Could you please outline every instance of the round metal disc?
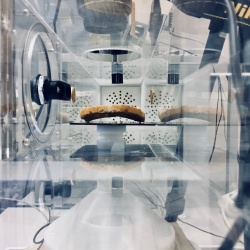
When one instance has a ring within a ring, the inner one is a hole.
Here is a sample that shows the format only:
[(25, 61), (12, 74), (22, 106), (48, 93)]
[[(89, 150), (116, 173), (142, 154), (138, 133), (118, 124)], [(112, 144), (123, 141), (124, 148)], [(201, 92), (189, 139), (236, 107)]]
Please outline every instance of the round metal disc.
[(141, 54), (139, 52), (127, 49), (128, 48), (102, 48), (98, 49), (92, 49), (85, 52), (86, 58), (93, 60), (100, 61), (112, 62), (115, 61), (119, 62), (136, 60), (137, 59), (141, 58)]
[[(36, 140), (41, 143), (45, 143), (49, 140), (53, 133), (54, 128), (56, 119), (57, 101), (53, 101), (42, 105), (38, 105), (32, 101), (31, 96), (31, 92), (30, 81), (39, 74), (49, 77), (51, 79), (58, 79), (58, 74), (57, 63), (54, 49), (51, 41), (48, 35), (46, 28), (42, 24), (38, 23), (32, 26), (27, 36), (23, 52), (22, 65), (23, 105), (27, 123), (30, 131), (26, 138), (27, 138), (33, 135)], [(51, 67), (53, 64), (53, 70)]]

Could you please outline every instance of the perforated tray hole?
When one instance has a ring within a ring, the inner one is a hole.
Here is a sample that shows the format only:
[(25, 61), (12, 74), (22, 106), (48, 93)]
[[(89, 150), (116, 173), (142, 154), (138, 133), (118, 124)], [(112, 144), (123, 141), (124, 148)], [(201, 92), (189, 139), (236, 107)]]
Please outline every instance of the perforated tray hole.
[(70, 132), (69, 137), (72, 141), (74, 145), (84, 145), (95, 144), (96, 142), (97, 135), (96, 134), (96, 126), (70, 126)]
[(111, 79), (111, 63), (105, 63), (105, 65), (104, 63), (101, 71), (101, 75), (98, 77), (106, 79)]
[(102, 122), (106, 123), (119, 124), (128, 124), (126, 123), (133, 124), (137, 124), (138, 122), (133, 120), (121, 117), (113, 117), (109, 118), (102, 118), (98, 120), (95, 121), (99, 122), (102, 123)]
[(88, 91), (88, 93), (84, 93), (84, 95), (78, 96), (75, 103), (74, 102), (72, 106), (77, 107), (84, 107), (93, 105), (94, 98), (93, 96), (93, 92), (89, 93)]
[(125, 139), (126, 143), (127, 144), (131, 144), (135, 143), (135, 139), (133, 135), (133, 134), (127, 132), (125, 133), (124, 134), (123, 138)]
[(71, 140), (74, 145), (82, 145), (83, 138), (82, 133), (82, 131), (78, 130), (80, 131), (76, 130), (70, 130), (69, 139), (70, 140)]
[[(145, 105), (144, 109), (146, 121), (151, 122), (159, 122), (158, 112), (160, 107), (167, 108), (172, 108), (176, 106), (177, 106), (180, 101), (181, 95), (181, 88), (177, 87), (172, 87), (166, 86), (168, 87), (161, 86), (157, 87), (153, 86), (147, 89), (146, 93), (147, 93), (145, 101)], [(152, 104), (151, 102), (151, 98), (150, 89), (153, 93)]]
[(146, 143), (153, 144), (157, 143), (164, 144), (171, 144), (171, 145), (176, 143), (176, 136), (168, 133), (163, 133), (165, 134), (153, 132), (152, 134), (149, 134), (143, 139), (148, 142)]
[(75, 103), (69, 102), (71, 101), (63, 102), (63, 107), (68, 107), (72, 108), (77, 107), (84, 107), (93, 105), (94, 101), (94, 97), (95, 93), (94, 91), (77, 91), (76, 95), (76, 99)]
[[(105, 100), (111, 104), (125, 104), (136, 107), (136, 106), (132, 104), (135, 102), (135, 98), (133, 98), (133, 95), (128, 93), (129, 92), (123, 93), (122, 90), (119, 90), (119, 92), (112, 92), (107, 99)], [(112, 118), (112, 122), (121, 122), (121, 123), (126, 121), (129, 122), (130, 120), (125, 118), (117, 117), (116, 118)]]
[[(130, 61), (122, 62), (123, 68), (123, 79), (136, 79), (141, 77), (141, 62), (138, 60), (134, 60), (136, 61)], [(97, 69), (95, 73), (92, 69), (92, 71), (89, 71), (93, 73), (93, 77), (104, 79), (111, 79), (111, 62), (103, 62), (99, 64), (95, 64), (98, 65), (100, 67), (99, 70), (99, 72)]]
[(167, 77), (168, 67), (167, 60), (166, 60), (162, 58), (152, 58), (150, 64), (148, 68), (147, 77), (151, 79), (166, 79), (166, 83), (167, 81)]
[(162, 98), (162, 91), (159, 91), (159, 93), (158, 98), (156, 93), (153, 93), (153, 101), (151, 105), (151, 98), (149, 94), (146, 99), (146, 103), (147, 105), (145, 110), (145, 114), (147, 121), (159, 121), (158, 114), (159, 107), (170, 108), (174, 107), (175, 100), (173, 96), (171, 94), (167, 93), (166, 92)]
[[(101, 96), (102, 98), (101, 103), (104, 105), (123, 104), (128, 105), (134, 107), (140, 107), (140, 103), (141, 89), (140, 87), (125, 87), (121, 86), (119, 87), (115, 86), (113, 87), (102, 87), (101, 92)], [(116, 117), (112, 118), (103, 118), (102, 121), (104, 121), (116, 123), (125, 123), (127, 122), (132, 123), (136, 123), (135, 121), (128, 119), (119, 117)]]
[(106, 101), (110, 104), (126, 104), (131, 106), (135, 106), (136, 108), (136, 105), (133, 105), (135, 102), (136, 101), (132, 94), (128, 93), (129, 92), (124, 92), (121, 90), (117, 91), (115, 91), (110, 94), (109, 95), (106, 99)]
[(141, 127), (131, 125), (126, 127), (126, 132), (124, 134), (124, 139), (125, 139), (127, 144), (141, 144)]
[(159, 129), (154, 127), (154, 128), (143, 130), (142, 135), (142, 143), (147, 144), (153, 144), (172, 145), (176, 145), (179, 137), (179, 134), (176, 127), (159, 128)]
[(123, 70), (124, 68), (123, 73), (124, 79), (136, 79), (141, 77), (141, 62), (140, 60), (137, 60), (133, 61), (123, 62)]
[(95, 105), (94, 102), (94, 92), (92, 91), (77, 91), (77, 96), (76, 101), (75, 103), (69, 102), (63, 105), (66, 106), (69, 116), (69, 120), (72, 122), (80, 122), (81, 120), (80, 115), (80, 111), (82, 108)]
[(83, 145), (92, 144), (96, 141), (96, 136), (94, 136), (94, 133), (90, 131), (86, 131), (88, 132), (83, 132), (83, 136), (82, 141)]
[(85, 79), (89, 78), (90, 74), (89, 73), (86, 66), (86, 69), (80, 64), (76, 62), (64, 62), (63, 64), (63, 68), (67, 75), (68, 80), (73, 81), (71, 80), (80, 79)]

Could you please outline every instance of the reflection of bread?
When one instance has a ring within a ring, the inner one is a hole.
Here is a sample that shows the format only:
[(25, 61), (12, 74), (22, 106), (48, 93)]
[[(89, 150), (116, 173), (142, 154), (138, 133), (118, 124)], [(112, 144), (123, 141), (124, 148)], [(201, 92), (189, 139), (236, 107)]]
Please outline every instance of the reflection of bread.
[(142, 122), (145, 120), (145, 116), (144, 112), (141, 111), (141, 109), (127, 105), (121, 104), (117, 104), (119, 105), (102, 105), (98, 106), (88, 107), (85, 108), (80, 111), (80, 115), (81, 119), (83, 119), (88, 122), (92, 120), (93, 120), (106, 117), (115, 117), (117, 116), (126, 118), (140, 122)]
[(94, 0), (96, 1), (90, 0), (85, 0), (84, 2), (86, 7), (89, 9), (90, 9), (103, 13), (109, 13), (126, 15), (130, 15), (131, 11), (132, 1), (130, 0), (121, 0), (117, 1), (117, 0), (110, 1), (106, 1)]
[(216, 118), (216, 114), (220, 114), (222, 110), (218, 109), (209, 107), (201, 106), (178, 106), (180, 107), (169, 108), (171, 109), (163, 108), (159, 109), (158, 115), (160, 119), (162, 122), (166, 122), (177, 119), (182, 118), (192, 118), (205, 120), (209, 121), (214, 122)]
[(66, 113), (61, 112), (56, 115), (56, 119), (61, 123), (68, 123), (69, 121), (69, 115)]
[(77, 150), (74, 154), (71, 155), (71, 158), (80, 158), (82, 167), (83, 165), (86, 169), (107, 171), (118, 172), (124, 172), (135, 168), (140, 167), (147, 157), (155, 157), (155, 156), (149, 146), (145, 144), (129, 144), (131, 145), (126, 145), (124, 149), (120, 149), (115, 146), (113, 150), (107, 151), (109, 150), (100, 150), (97, 145), (86, 145)]
[(96, 162), (91, 162), (86, 160), (82, 158), (80, 161), (81, 165), (85, 168), (90, 170), (99, 171), (118, 172), (125, 172), (136, 168), (142, 166), (140, 165), (144, 162), (144, 158), (141, 158), (140, 161), (132, 162), (112, 162), (111, 158), (110, 160), (111, 161), (106, 163)]

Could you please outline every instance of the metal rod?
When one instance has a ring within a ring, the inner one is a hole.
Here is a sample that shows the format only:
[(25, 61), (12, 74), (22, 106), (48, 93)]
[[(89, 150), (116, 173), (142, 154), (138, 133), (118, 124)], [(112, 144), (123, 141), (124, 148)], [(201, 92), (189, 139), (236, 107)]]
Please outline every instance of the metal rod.
[(0, 98), (1, 107), (0, 105), (1, 127), (1, 146), (2, 150), (1, 155), (1, 159), (5, 159), (7, 158), (14, 157), (16, 153), (16, 132), (15, 123), (13, 122), (16, 117), (16, 97), (15, 93), (14, 70), (14, 47), (13, 38), (14, 16), (14, 0), (5, 1), (7, 0), (1, 0), (0, 4), (1, 20), (1, 45), (0, 43), (1, 51), (1, 78), (0, 87), (1, 91)]

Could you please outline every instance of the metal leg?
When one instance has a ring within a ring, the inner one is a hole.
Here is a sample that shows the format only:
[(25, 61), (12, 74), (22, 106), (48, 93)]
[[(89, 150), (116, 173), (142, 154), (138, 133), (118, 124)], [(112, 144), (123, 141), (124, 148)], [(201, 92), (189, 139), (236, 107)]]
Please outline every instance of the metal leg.
[(187, 181), (178, 180), (174, 180), (172, 184), (172, 189), (170, 193), (168, 193), (165, 205), (166, 211), (166, 213), (165, 220), (169, 222), (176, 222), (178, 218), (179, 215), (183, 213), (185, 205), (185, 201), (184, 197), (186, 192), (187, 186)]
[[(185, 206), (185, 199), (184, 197), (186, 192), (187, 186), (187, 181), (175, 179), (172, 183), (172, 189), (170, 193), (168, 193), (165, 204), (166, 212), (165, 220), (169, 222), (176, 222), (178, 218), (178, 215), (182, 214), (184, 210)], [(176, 156), (181, 160), (179, 161), (183, 161), (183, 136), (184, 130), (183, 126), (177, 128), (180, 130), (180, 137), (177, 146), (176, 153), (175, 151)]]
[[(222, 244), (218, 250), (229, 250), (233, 249), (234, 246), (244, 229), (245, 229), (246, 225), (246, 221), (242, 218), (241, 217), (237, 219), (229, 232), (226, 237)], [(244, 248), (246, 249), (250, 249), (250, 248)]]
[(244, 243), (245, 249), (250, 249), (250, 226), (248, 223), (245, 228), (244, 235)]

